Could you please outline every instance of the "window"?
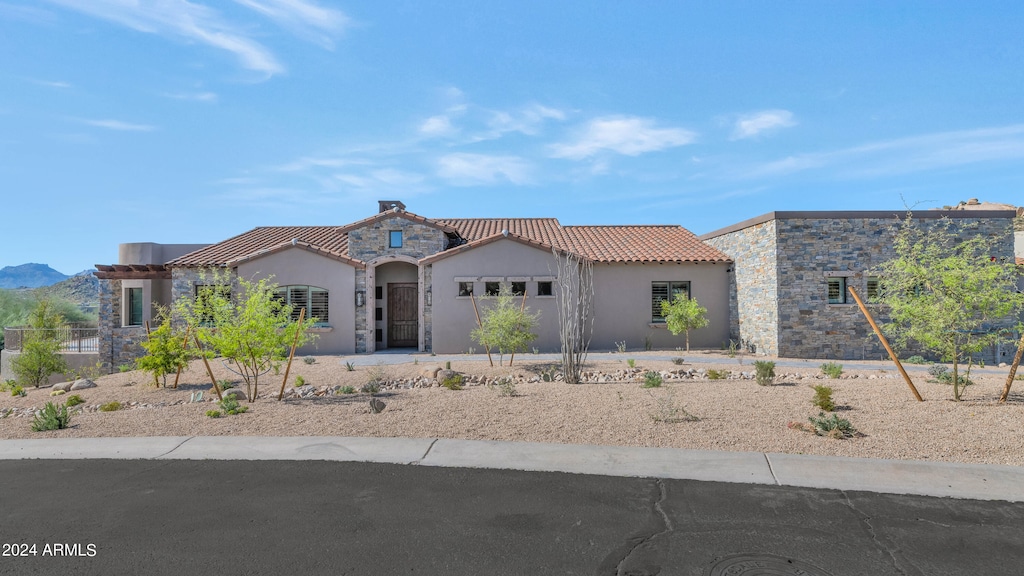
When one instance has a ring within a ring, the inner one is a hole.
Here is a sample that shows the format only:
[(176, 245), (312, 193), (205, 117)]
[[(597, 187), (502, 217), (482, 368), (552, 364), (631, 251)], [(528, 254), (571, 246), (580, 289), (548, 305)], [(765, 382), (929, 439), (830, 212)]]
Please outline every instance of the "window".
[(525, 295), (526, 291), (526, 282), (511, 282), (511, 290), (513, 295), (517, 296), (521, 296)]
[(403, 234), (401, 230), (392, 230), (389, 235), (390, 239), (389, 243), (389, 247), (394, 248), (401, 248), (403, 245)]
[(552, 281), (541, 281), (537, 283), (537, 296), (553, 296)]
[(846, 291), (846, 284), (847, 278), (843, 277), (831, 277), (827, 279), (827, 295), (829, 304), (847, 304)]
[(275, 295), (277, 299), (283, 303), (292, 307), (291, 318), (294, 322), (298, 320), (301, 309), (306, 308), (306, 319), (315, 318), (318, 324), (327, 324), (329, 320), (329, 306), (328, 291), (317, 287), (297, 285), (279, 287)]
[(880, 295), (879, 290), (879, 278), (876, 276), (869, 276), (867, 279), (867, 289), (866, 294), (869, 301), (877, 299)]
[(497, 296), (500, 291), (500, 282), (485, 282), (485, 296)]
[(383, 287), (381, 286), (376, 286), (375, 289), (375, 299), (378, 300), (383, 300)]
[(376, 307), (375, 310), (375, 321), (383, 321), (383, 308), (381, 307)]
[(473, 282), (458, 282), (458, 296), (463, 297), (470, 297), (473, 293)]
[(128, 326), (139, 326), (143, 325), (143, 288), (127, 288), (127, 303), (128, 301), (126, 324)]
[(690, 298), (690, 282), (686, 281), (674, 281), (672, 282), (652, 282), (651, 286), (652, 304), (652, 322), (657, 323), (664, 323), (665, 321), (662, 311), (662, 307), (661, 303), (666, 300), (671, 301), (679, 297)]

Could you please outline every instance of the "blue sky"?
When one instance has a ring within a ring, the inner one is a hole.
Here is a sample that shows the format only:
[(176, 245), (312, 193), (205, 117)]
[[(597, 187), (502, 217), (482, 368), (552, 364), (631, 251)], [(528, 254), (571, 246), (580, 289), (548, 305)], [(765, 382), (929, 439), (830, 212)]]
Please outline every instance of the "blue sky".
[(212, 243), (259, 225), (347, 223), (375, 214), (378, 199), (402, 199), (410, 211), (429, 217), (557, 217), (563, 224), (678, 223), (699, 234), (774, 210), (897, 209), (908, 203), (930, 208), (973, 198), (1024, 205), (1024, 6), (1017, 2), (583, 2), (563, 1), (329, 2), (322, 0), (0, 0), (0, 194), (2, 198), (0, 266), (42, 261), (67, 274), (116, 260), (118, 242)]

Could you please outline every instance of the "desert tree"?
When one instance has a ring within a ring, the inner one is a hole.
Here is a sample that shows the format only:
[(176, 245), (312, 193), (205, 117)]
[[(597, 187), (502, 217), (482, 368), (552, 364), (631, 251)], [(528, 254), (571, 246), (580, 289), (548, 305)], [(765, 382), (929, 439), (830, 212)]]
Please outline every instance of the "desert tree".
[(203, 278), (194, 297), (182, 296), (175, 304), (176, 313), (184, 319), (198, 340), (207, 348), (228, 361), (235, 368), (227, 367), (242, 376), (247, 388), (247, 397), (250, 402), (258, 396), (259, 378), (287, 358), (286, 351), (294, 343), (299, 346), (315, 338), (308, 331), (318, 320), (312, 317), (300, 323), (293, 316), (293, 308), (277, 296), (277, 285), (266, 279), (255, 281), (236, 276), (226, 271), (218, 271), (210, 278)]
[(671, 300), (661, 300), (662, 313), (665, 319), (667, 329), (674, 335), (685, 333), (685, 342), (686, 352), (690, 351), (690, 331), (708, 326), (707, 309), (699, 304), (696, 299), (682, 295), (678, 295)]
[(480, 325), (471, 332), (471, 336), (474, 340), (487, 348), (499, 350), (499, 365), (503, 364), (503, 356), (507, 353), (511, 354), (526, 351), (530, 343), (537, 338), (535, 331), (538, 323), (539, 313), (533, 313), (524, 305), (520, 305), (508, 286), (504, 283), (500, 286), (498, 295), (481, 298), (484, 302), (491, 301), (481, 312)]
[(161, 378), (165, 387), (167, 374), (175, 373), (188, 366), (189, 356), (184, 331), (175, 329), (173, 325), (170, 310), (164, 307), (157, 307), (156, 318), (158, 322), (156, 328), (150, 331), (146, 340), (139, 344), (148, 353), (137, 361), (137, 366), (144, 371), (151, 373), (159, 385)]
[[(999, 247), (1007, 238), (986, 236), (963, 225), (955, 225), (947, 218), (932, 222), (917, 222), (909, 214), (896, 228), (893, 245), (895, 256), (880, 266), (880, 289), (878, 301), (885, 306), (888, 319), (884, 329), (898, 346), (904, 348), (913, 343), (938, 355), (953, 366), (952, 383), (954, 400), (960, 400), (969, 377), (974, 355), (1007, 338), (1015, 317), (1024, 305), (1024, 297), (1016, 290), (1017, 274), (1013, 261), (999, 256)], [(959, 368), (966, 362), (968, 367), (966, 376), (960, 377)]]
[(48, 299), (39, 300), (28, 316), (28, 328), (23, 333), (20, 353), (12, 360), (12, 368), (19, 382), (23, 384), (38, 387), (49, 378), (51, 374), (67, 372), (68, 368), (67, 363), (61, 353), (62, 344), (59, 330), (64, 324), (64, 318), (54, 305)]
[(586, 360), (593, 332), (594, 322), (593, 300), (594, 296), (593, 261), (579, 255), (552, 249), (556, 267), (556, 298), (561, 356), (561, 364), (564, 381), (570, 383), (580, 383), (583, 365)]

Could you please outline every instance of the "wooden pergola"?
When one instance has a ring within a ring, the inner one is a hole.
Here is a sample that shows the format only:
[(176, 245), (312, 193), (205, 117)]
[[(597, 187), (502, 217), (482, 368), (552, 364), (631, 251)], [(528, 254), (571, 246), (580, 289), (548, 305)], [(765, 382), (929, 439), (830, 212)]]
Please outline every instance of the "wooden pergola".
[(146, 280), (171, 279), (171, 271), (162, 264), (102, 265), (98, 264), (94, 266), (97, 270), (93, 273), (98, 279), (105, 280)]

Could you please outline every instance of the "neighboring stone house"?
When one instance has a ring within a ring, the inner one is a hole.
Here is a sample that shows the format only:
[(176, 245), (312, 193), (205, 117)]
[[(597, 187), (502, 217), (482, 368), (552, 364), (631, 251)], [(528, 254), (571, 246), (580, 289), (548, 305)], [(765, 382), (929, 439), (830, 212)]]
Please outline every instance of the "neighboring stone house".
[[(741, 342), (747, 349), (760, 354), (799, 358), (841, 359), (881, 359), (885, 353), (847, 290), (852, 285), (862, 297), (871, 297), (877, 289), (877, 279), (870, 270), (894, 256), (892, 245), (894, 226), (908, 213), (887, 211), (813, 211), (809, 212), (773, 212), (700, 236), (701, 240), (729, 256), (734, 261), (734, 273), (730, 275), (730, 337)], [(978, 232), (1000, 239), (1000, 248), (994, 257), (1014, 258), (1013, 210), (930, 210), (912, 213), (916, 222), (929, 222), (942, 217), (949, 217), (959, 226), (976, 226)], [(992, 350), (986, 361), (1001, 360), (1013, 350)]]
[(348, 225), (260, 227), (218, 243), (168, 255), (126, 259), (113, 266), (97, 265), (101, 286), (101, 361), (113, 368), (142, 354), (136, 342), (146, 334), (139, 326), (153, 317), (148, 304), (129, 314), (138, 297), (164, 303), (184, 297), (194, 298), (216, 269), (226, 269), (244, 278), (273, 277), (283, 299), (317, 318), (318, 341), (299, 353), (347, 354), (368, 353), (387, 348), (409, 348), (440, 353), (483, 352), (468, 336), (477, 323), (473, 302), (483, 309), (485, 296), (505, 285), (526, 298), (528, 308), (541, 313), (536, 349), (549, 352), (559, 350), (556, 299), (556, 254), (575, 254), (594, 262), (594, 349), (613, 349), (622, 340), (631, 348), (673, 348), (683, 345), (683, 337), (669, 334), (660, 315), (660, 300), (679, 294), (693, 295), (708, 309), (710, 326), (690, 334), (693, 347), (719, 347), (729, 336), (728, 257), (679, 226), (563, 226), (554, 218), (510, 219), (430, 219), (406, 211), (401, 201), (381, 201), (378, 214)]

